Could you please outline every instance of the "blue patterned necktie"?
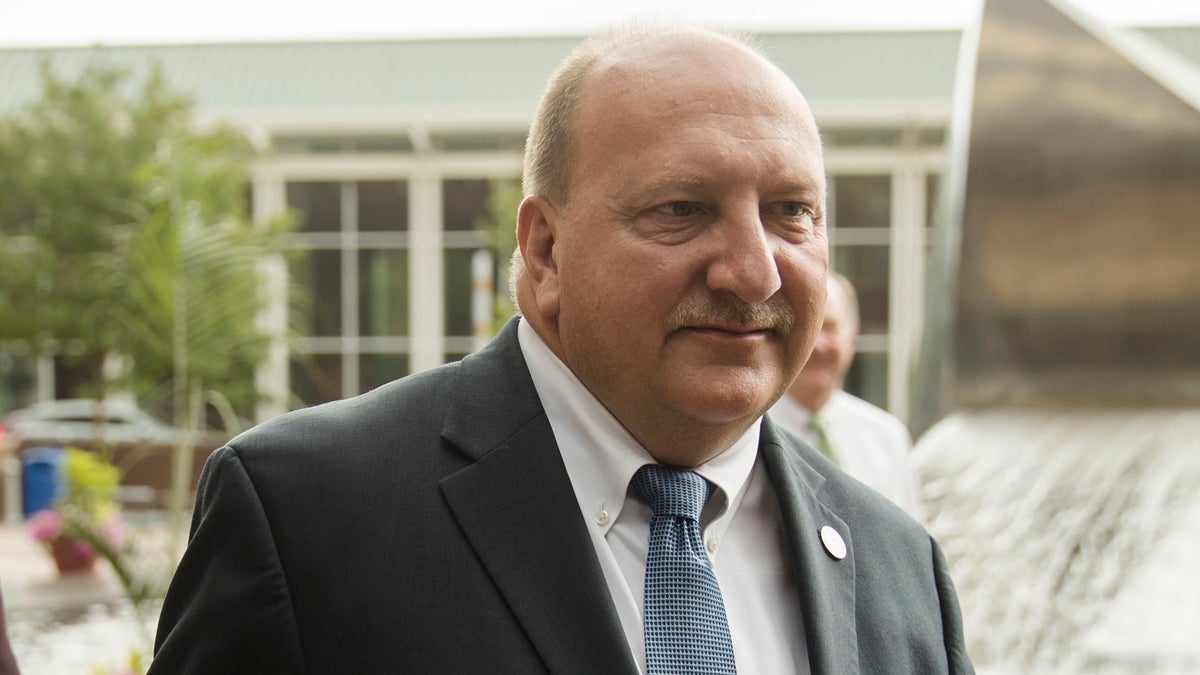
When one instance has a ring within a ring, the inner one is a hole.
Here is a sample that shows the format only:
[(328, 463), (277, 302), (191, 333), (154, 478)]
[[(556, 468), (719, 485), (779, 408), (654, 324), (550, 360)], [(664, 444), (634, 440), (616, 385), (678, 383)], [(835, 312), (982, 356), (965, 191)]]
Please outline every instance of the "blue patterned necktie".
[(726, 614), (719, 586), (705, 551), (699, 527), (700, 512), (715, 487), (695, 472), (648, 464), (637, 471), (631, 483), (651, 507), (650, 542), (645, 574), (643, 618), (648, 675), (721, 674), (737, 673)]

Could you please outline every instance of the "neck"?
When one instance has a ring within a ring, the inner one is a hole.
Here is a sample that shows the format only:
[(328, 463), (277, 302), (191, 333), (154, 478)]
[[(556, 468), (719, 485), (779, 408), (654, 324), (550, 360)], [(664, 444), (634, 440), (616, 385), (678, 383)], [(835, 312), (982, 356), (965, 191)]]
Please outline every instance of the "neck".
[(813, 413), (819, 412), (826, 406), (832, 397), (834, 389), (820, 388), (800, 388), (794, 387), (786, 393), (792, 400)]
[(754, 418), (736, 425), (730, 424), (711, 427), (692, 425), (685, 429), (654, 428), (647, 433), (640, 433), (626, 427), (634, 437), (654, 458), (659, 463), (670, 467), (691, 469), (701, 465), (716, 457), (734, 445), (758, 418)]

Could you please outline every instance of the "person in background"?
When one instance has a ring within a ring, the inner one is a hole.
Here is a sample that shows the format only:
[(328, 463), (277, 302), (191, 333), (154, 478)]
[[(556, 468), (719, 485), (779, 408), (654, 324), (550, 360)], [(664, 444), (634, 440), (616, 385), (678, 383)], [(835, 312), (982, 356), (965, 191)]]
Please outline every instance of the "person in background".
[(819, 130), (801, 93), (780, 69), (743, 41), (702, 29), (665, 25), (614, 31), (582, 42), (552, 76), (529, 133), (513, 287), (520, 311), (484, 349), (459, 361), (397, 380), (357, 397), (282, 415), (234, 439), (211, 455), (200, 479), (190, 541), (162, 606), (151, 675), (203, 673), (498, 673), (588, 675), (971, 673), (955, 594), (939, 547), (925, 530), (763, 417), (805, 362), (821, 327), (828, 256), (825, 222), (825, 175)]
[(854, 358), (860, 327), (860, 319), (856, 292), (849, 280), (840, 274), (830, 273), (827, 283), (827, 295), (823, 325), (809, 360), (784, 395), (769, 411), (772, 420), (819, 450), (850, 475), (882, 494), (920, 522), (926, 517), (919, 489), (919, 481), (909, 456), (913, 441), (905, 425), (895, 416), (843, 390), (845, 377)]

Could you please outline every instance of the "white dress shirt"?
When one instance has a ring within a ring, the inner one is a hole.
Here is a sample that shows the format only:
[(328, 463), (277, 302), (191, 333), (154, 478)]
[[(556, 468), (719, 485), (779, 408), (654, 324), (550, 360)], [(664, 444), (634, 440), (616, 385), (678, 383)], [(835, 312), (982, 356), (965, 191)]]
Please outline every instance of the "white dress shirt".
[[(909, 456), (912, 443), (910, 433), (900, 420), (886, 411), (838, 389), (820, 412), (841, 468), (853, 477), (879, 492), (902, 508), (917, 521), (924, 522), (925, 511), (915, 470)], [(813, 413), (786, 395), (770, 409), (769, 414), (775, 423), (816, 447), (817, 439), (810, 423)]]
[[(777, 499), (757, 452), (760, 425), (756, 422), (732, 447), (694, 470), (718, 487), (705, 508), (701, 525), (705, 543), (723, 596), (739, 673), (809, 673), (802, 618)], [(520, 319), (519, 343), (558, 445), (630, 648), (642, 674), (646, 671), (642, 621), (643, 587), (651, 511), (628, 485), (638, 468), (656, 461), (562, 363), (524, 319)]]

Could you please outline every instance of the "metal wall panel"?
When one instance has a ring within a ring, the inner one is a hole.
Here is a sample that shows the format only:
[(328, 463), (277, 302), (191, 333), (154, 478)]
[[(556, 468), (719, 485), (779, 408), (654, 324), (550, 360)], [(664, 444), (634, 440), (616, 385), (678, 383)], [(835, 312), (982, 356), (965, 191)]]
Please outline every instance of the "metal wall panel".
[(1200, 113), (1194, 105), (1200, 93), (1178, 88), (1190, 78), (1144, 69), (1152, 59), (1138, 57), (1126, 44), (1044, 0), (1007, 0), (987, 4), (980, 26), (971, 100), (964, 181), (960, 180), (960, 229), (948, 239), (959, 244), (952, 339), (954, 367), (952, 407), (1064, 404), (1193, 404), (1200, 401)]

